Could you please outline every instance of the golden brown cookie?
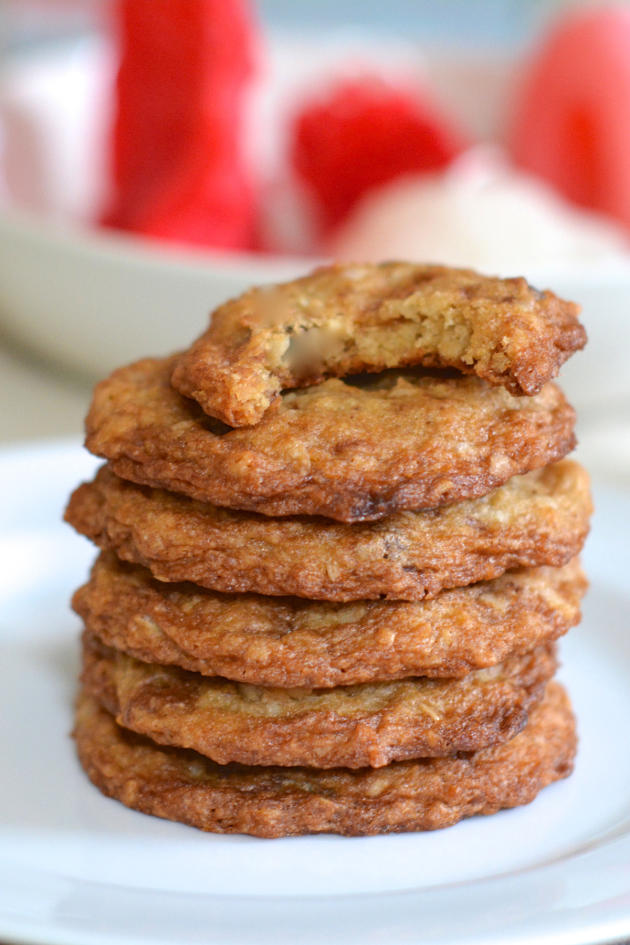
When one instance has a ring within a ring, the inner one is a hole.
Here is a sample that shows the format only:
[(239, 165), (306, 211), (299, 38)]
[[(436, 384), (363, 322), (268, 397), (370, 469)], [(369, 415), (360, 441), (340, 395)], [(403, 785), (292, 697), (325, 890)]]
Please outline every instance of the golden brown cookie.
[(529, 724), (512, 740), (476, 753), (444, 759), (428, 759), (394, 763), (382, 769), (363, 770), (220, 766), (190, 750), (159, 747), (148, 739), (120, 728), (98, 702), (83, 693), (79, 699), (74, 732), (80, 761), (92, 782), (104, 793), (139, 811), (218, 833), (243, 833), (263, 837), (279, 837), (321, 832), (351, 835), (362, 835), (443, 828), (474, 814), (488, 814), (531, 802), (545, 785), (571, 774), (576, 746), (575, 724), (568, 699), (562, 687), (552, 682), (542, 703), (531, 713)]
[(202, 589), (192, 584), (170, 585), (154, 580), (146, 569), (118, 561), (112, 552), (105, 552), (95, 562), (89, 582), (74, 593), (73, 606), (89, 631), (104, 643), (146, 662), (175, 665), (193, 672), (267, 686), (335, 686), (416, 676), (460, 677), (556, 639), (580, 620), (580, 601), (587, 584), (577, 558), (561, 568), (542, 567), (512, 571), (492, 581), (440, 593), (436, 599), (418, 602), (364, 601), (342, 604), (246, 594), (228, 595)]
[(183, 398), (169, 386), (174, 358), (144, 360), (119, 370), (97, 386), (86, 424), (88, 450), (108, 459), (113, 470), (124, 479), (177, 492), (220, 506), (253, 511), (273, 516), (299, 514), (320, 515), (346, 522), (374, 520), (400, 509), (421, 509), (486, 494), (509, 479), (562, 457), (574, 447), (574, 413), (557, 386), (549, 384), (536, 397), (520, 398), (474, 377), (459, 378), (390, 374), (364, 378), (361, 384), (334, 379), (315, 387), (285, 394), (256, 427), (231, 430), (205, 416), (194, 402)]
[(71, 497), (65, 516), (68, 522), (103, 549), (113, 550), (121, 559), (143, 565), (160, 581), (189, 581), (214, 590), (341, 601), (375, 599), (419, 600), (437, 595), (441, 590), (493, 579), (511, 568), (563, 564), (579, 553), (588, 530), (591, 506), (587, 473), (578, 464), (567, 460), (521, 477), (516, 477), (484, 498), (427, 511), (399, 513), (379, 522), (349, 525), (308, 518), (274, 519), (218, 508), (160, 490), (154, 490), (121, 480), (104, 466), (92, 482), (81, 485)]
[(421, 757), (444, 757), (458, 751), (474, 751), (512, 738), (526, 723), (528, 711), (542, 698), (544, 688), (557, 667), (554, 643), (454, 681), (422, 678), (321, 689), (263, 687), (203, 676), (180, 669), (141, 662), (86, 635), (84, 639), (82, 684), (116, 719), (118, 723), (159, 743), (193, 749), (221, 764), (236, 762), (248, 765), (265, 765), (356, 768), (381, 767), (395, 761)]
[(289, 283), (254, 288), (214, 311), (209, 328), (177, 362), (172, 381), (180, 392), (198, 401), (206, 413), (236, 427), (257, 424), (282, 389), (310, 386), (326, 377), (411, 365), (450, 366), (504, 386), (516, 394), (535, 394), (557, 373), (561, 364), (586, 342), (585, 331), (577, 319), (579, 306), (531, 288), (523, 278), (502, 279), (483, 276), (470, 270), (396, 262), (376, 264), (336, 265), (320, 269)]

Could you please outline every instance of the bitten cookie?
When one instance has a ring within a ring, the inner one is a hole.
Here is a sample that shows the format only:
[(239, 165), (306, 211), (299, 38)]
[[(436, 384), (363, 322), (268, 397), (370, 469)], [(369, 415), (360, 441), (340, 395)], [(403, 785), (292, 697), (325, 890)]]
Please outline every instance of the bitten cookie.
[(586, 333), (577, 318), (579, 307), (556, 297), (551, 291), (537, 292), (522, 278), (502, 279), (484, 276), (470, 270), (396, 262), (371, 265), (336, 265), (319, 269), (293, 282), (255, 288), (221, 306), (212, 314), (210, 326), (174, 366), (173, 383), (181, 393), (197, 400), (206, 413), (235, 427), (256, 424), (283, 389), (309, 386), (327, 377), (412, 365), (449, 366), (504, 386), (515, 394), (536, 394), (557, 372), (563, 362), (586, 343)]

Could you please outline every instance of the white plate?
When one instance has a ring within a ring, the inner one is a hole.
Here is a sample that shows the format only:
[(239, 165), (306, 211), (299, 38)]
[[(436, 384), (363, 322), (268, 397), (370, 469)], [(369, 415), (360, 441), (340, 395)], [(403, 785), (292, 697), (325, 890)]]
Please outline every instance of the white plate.
[(627, 632), (630, 595), (627, 578), (630, 495), (597, 492), (597, 521), (585, 556), (592, 583), (583, 625), (565, 640), (563, 678), (568, 682), (579, 719), (581, 745), (573, 778), (546, 789), (532, 805), (429, 834), (350, 839), (326, 836), (275, 841), (205, 835), (187, 827), (143, 816), (101, 796), (79, 770), (70, 737), (79, 622), (66, 605), (72, 590), (83, 578), (94, 550), (59, 522), (64, 501), (75, 483), (90, 475), (95, 463), (73, 443), (53, 443), (0, 453), (1, 536), (0, 541), (0, 631), (3, 643), (0, 690), (4, 701), (0, 749), (0, 935), (15, 941), (70, 945), (198, 942), (237, 945), (309, 945), (313, 943), (492, 943), (529, 945), (604, 942), (630, 934), (630, 759), (626, 729), (630, 714), (630, 637)]

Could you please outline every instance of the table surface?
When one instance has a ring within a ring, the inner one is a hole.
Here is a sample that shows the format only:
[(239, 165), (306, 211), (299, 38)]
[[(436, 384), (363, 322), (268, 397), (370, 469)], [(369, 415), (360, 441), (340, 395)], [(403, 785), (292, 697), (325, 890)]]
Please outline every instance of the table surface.
[(0, 446), (36, 439), (49, 437), (80, 436), (83, 428), (83, 419), (90, 396), (91, 382), (68, 375), (61, 369), (30, 358), (28, 354), (12, 347), (8, 341), (0, 337), (0, 391), (5, 408), (0, 413)]

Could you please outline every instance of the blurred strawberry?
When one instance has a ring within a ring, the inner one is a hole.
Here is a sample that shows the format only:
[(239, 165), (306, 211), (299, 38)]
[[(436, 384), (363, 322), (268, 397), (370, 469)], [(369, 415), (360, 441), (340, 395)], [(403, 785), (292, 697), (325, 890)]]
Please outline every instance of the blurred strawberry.
[(245, 93), (252, 77), (259, 50), (259, 36), (247, 0), (119, 0), (115, 8), (122, 49), (117, 85), (116, 116), (112, 145), (113, 198), (104, 220), (105, 224), (179, 242), (234, 249), (252, 246), (256, 211), (254, 185), (242, 154), (242, 119)]
[(576, 203), (610, 215), (630, 227), (630, 7), (618, 5), (572, 10), (555, 25), (527, 67), (520, 95), (515, 104), (510, 146), (517, 163), (545, 179)]
[(430, 101), (406, 88), (395, 87), (374, 75), (342, 82), (325, 95), (306, 103), (294, 120), (290, 133), (290, 161), (298, 177), (312, 192), (318, 204), (324, 228), (330, 228), (341, 222), (365, 193), (403, 174), (435, 171), (444, 167), (469, 144), (464, 135), (449, 122)]

